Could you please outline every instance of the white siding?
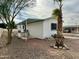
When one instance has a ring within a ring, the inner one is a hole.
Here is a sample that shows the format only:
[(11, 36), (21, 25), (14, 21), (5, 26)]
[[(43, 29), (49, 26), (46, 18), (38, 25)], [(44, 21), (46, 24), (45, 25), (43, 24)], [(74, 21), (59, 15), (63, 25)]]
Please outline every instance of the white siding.
[(56, 23), (56, 20), (52, 19), (47, 20), (43, 21), (43, 38), (50, 37), (51, 35), (56, 33), (56, 30), (51, 30), (51, 23)]
[(36, 22), (28, 24), (27, 25), (27, 29), (28, 29), (30, 34), (32, 37), (41, 38), (43, 37), (43, 22), (42, 21), (40, 22)]

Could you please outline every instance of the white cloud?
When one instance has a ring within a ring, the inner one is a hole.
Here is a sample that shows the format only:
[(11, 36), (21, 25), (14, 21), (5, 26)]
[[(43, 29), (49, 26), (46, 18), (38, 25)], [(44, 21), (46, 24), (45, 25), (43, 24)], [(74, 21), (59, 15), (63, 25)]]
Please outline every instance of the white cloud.
[(28, 14), (34, 15), (34, 16), (39, 18), (43, 18), (51, 16), (52, 6), (53, 8), (53, 3), (51, 3), (51, 0), (45, 0), (47, 1), (43, 0), (37, 0), (36, 7), (28, 9), (27, 12), (28, 10)]
[[(51, 16), (52, 11), (56, 7), (53, 2), (52, 2), (53, 0), (36, 0), (37, 2), (36, 2), (36, 6), (34, 8), (27, 8), (26, 13), (30, 15), (26, 17), (34, 17), (34, 18), (46, 18), (48, 17)], [(78, 20), (79, 19), (79, 16), (78, 15), (79, 15), (79, 0), (65, 0), (63, 2), (65, 4), (63, 5), (63, 17), (65, 24), (69, 23), (69, 24), (72, 24), (72, 23), (79, 22)], [(72, 17), (74, 19), (74, 21), (72, 21)], [(24, 12), (25, 13), (25, 11)], [(76, 21), (74, 22), (74, 21)]]

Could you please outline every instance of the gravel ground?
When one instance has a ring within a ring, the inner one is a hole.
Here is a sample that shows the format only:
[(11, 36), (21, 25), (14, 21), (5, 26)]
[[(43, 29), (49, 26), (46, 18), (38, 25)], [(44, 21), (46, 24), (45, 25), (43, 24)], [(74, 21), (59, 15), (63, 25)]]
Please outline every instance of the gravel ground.
[(56, 49), (50, 48), (49, 45), (55, 41), (42, 40), (36, 39), (29, 39), (26, 41), (25, 41), (21, 39), (15, 38), (13, 39), (11, 44), (5, 47), (1, 48), (0, 49), (0, 59), (79, 59), (79, 40), (74, 40), (68, 39), (65, 41), (68, 46), (69, 46), (70, 50), (66, 50)]

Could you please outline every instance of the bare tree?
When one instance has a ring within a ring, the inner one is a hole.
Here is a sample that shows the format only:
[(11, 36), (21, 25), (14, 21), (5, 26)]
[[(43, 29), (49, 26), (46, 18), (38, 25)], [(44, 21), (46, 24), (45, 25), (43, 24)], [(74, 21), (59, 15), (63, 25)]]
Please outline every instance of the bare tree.
[(29, 4), (33, 1), (31, 0), (0, 0), (0, 19), (3, 23), (7, 24), (8, 36), (8, 40), (7, 44), (11, 43), (12, 38), (12, 34), (13, 26), (12, 24), (15, 18), (20, 12), (22, 10), (27, 6), (29, 5), (27, 4)]

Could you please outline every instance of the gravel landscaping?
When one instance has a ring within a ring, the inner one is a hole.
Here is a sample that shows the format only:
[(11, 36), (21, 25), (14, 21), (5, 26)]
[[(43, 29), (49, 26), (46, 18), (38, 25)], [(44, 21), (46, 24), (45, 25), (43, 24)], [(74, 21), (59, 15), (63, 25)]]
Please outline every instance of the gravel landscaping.
[(68, 46), (69, 46), (70, 50), (66, 50), (56, 49), (50, 48), (50, 44), (54, 42), (53, 40), (49, 41), (51, 40), (47, 40), (33, 39), (28, 39), (27, 41), (20, 39), (19, 39), (15, 37), (14, 39), (13, 37), (12, 43), (9, 45), (2, 48), (0, 48), (0, 59), (79, 59), (79, 42), (78, 44), (79, 40), (74, 40), (68, 39), (65, 41)]

